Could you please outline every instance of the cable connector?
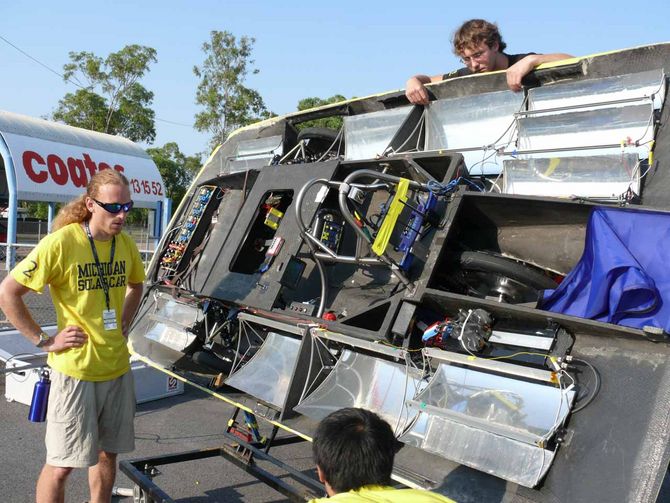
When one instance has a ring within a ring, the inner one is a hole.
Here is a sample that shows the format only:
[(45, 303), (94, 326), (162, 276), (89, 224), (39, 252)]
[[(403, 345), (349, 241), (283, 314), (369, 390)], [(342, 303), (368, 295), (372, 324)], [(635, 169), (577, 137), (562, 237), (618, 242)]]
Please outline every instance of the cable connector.
[(549, 356), (549, 361), (551, 365), (556, 372), (560, 372), (562, 369), (562, 367), (559, 361), (559, 359), (553, 356)]

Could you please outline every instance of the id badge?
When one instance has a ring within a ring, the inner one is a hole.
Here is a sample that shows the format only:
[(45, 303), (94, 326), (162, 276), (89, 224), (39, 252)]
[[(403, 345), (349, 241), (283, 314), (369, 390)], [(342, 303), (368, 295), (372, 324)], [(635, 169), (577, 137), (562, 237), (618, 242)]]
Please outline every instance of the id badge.
[(115, 309), (111, 309), (107, 310), (103, 310), (103, 321), (105, 330), (113, 330), (117, 329), (117, 322)]

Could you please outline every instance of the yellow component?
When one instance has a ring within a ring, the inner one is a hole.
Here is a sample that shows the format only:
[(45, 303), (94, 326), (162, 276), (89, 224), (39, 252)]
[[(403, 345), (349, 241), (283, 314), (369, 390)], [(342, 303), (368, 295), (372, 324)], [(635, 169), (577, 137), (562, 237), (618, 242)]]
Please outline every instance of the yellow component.
[(284, 213), (280, 211), (275, 208), (270, 208), (266, 216), (264, 223), (266, 225), (276, 231), (280, 222), (284, 214)]
[[(160, 366), (151, 360), (136, 353), (133, 348), (132, 341), (128, 341), (128, 346), (130, 353), (136, 355), (139, 360), (162, 372), (196, 388), (239, 409), (253, 414), (255, 412), (252, 409), (245, 405), (235, 401), (217, 392), (215, 392), (205, 387), (188, 380), (182, 376), (166, 369)], [(308, 441), (312, 442), (312, 437), (302, 433), (274, 420), (263, 418), (267, 422), (283, 430), (300, 437)]]
[(560, 158), (552, 158), (550, 161), (549, 166), (544, 174), (544, 176), (551, 176), (560, 163)]
[(503, 393), (498, 390), (493, 390), (492, 395), (496, 397), (499, 401), (507, 407), (512, 410), (518, 411), (519, 407), (505, 396)]
[(395, 225), (407, 199), (407, 194), (409, 186), (409, 180), (402, 178), (398, 184), (396, 192), (372, 246), (372, 251), (379, 256), (385, 252), (391, 237)]

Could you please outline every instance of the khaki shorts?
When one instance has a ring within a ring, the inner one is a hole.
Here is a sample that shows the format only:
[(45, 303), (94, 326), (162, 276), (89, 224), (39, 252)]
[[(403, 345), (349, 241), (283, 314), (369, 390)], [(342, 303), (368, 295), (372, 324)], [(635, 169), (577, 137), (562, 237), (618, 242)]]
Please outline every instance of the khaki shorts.
[(82, 381), (51, 369), (51, 384), (47, 414), (46, 444), (47, 454), (46, 461), (49, 465), (62, 467), (81, 468), (97, 465), (100, 450), (112, 453), (122, 453), (134, 450), (134, 436), (135, 392), (132, 370), (117, 379), (100, 382)]

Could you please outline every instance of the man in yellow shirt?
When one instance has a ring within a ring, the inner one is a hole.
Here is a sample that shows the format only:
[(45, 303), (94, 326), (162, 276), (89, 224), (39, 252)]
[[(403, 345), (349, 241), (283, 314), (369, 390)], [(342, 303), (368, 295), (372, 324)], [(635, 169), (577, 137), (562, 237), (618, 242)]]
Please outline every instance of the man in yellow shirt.
[[(118, 172), (110, 169), (96, 173), (89, 182), (86, 193), (62, 208), (54, 221), (54, 232), (45, 237), (29, 255), (13, 269), (0, 286), (0, 306), (8, 319), (25, 337), (47, 352), (51, 375), (46, 434), (47, 459), (37, 483), (36, 502), (64, 502), (66, 479), (73, 469), (88, 467), (91, 502), (110, 501), (116, 470), (116, 454), (134, 450), (134, 429), (135, 395), (127, 345), (127, 331), (141, 299), (144, 270), (135, 242), (121, 230), (133, 205), (127, 179)], [(50, 338), (34, 320), (21, 297), (30, 291), (40, 292), (49, 284), (58, 322), (58, 333)]]
[(344, 502), (411, 503), (454, 503), (449, 498), (429, 491), (412, 489), (396, 489), (391, 486), (391, 476), (395, 454), (400, 444), (395, 437), (390, 425), (375, 413), (359, 408), (346, 408), (333, 412), (320, 422), (313, 440), (313, 451), (319, 478), (325, 486), (329, 498), (313, 499), (310, 503)]

